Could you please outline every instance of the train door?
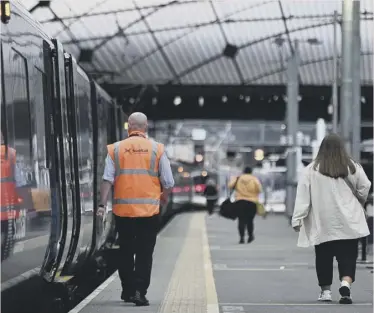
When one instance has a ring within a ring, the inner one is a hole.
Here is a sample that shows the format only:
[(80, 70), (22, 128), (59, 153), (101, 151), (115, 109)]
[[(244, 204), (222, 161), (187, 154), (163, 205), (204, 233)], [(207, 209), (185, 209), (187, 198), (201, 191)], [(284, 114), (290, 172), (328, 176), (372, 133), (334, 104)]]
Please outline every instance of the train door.
[(54, 59), (54, 70), (56, 90), (56, 101), (54, 109), (55, 135), (57, 154), (57, 167), (59, 183), (59, 199), (61, 206), (59, 221), (61, 229), (58, 244), (58, 254), (56, 260), (56, 270), (53, 274), (59, 280), (65, 278), (61, 278), (61, 270), (69, 256), (69, 244), (72, 240), (74, 226), (73, 224), (77, 222), (74, 215), (73, 198), (73, 183), (71, 173), (71, 160), (73, 159), (70, 142), (71, 138), (69, 131), (69, 120), (66, 90), (65, 71), (65, 66), (64, 54), (62, 46), (57, 40), (53, 40), (55, 48)]
[[(100, 186), (104, 170), (107, 153), (106, 145), (113, 143), (112, 129), (114, 124), (108, 121), (113, 121), (112, 112), (113, 114), (113, 104), (110, 98), (106, 96), (96, 84), (93, 80), (91, 83), (91, 97), (92, 113), (94, 129), (94, 179), (93, 190), (96, 191), (94, 195), (94, 208), (97, 208), (100, 197)], [(96, 244), (91, 249), (101, 250), (106, 244), (106, 247), (110, 247), (113, 242), (115, 237), (114, 220), (112, 212), (112, 191), (110, 191), (107, 204), (107, 211), (103, 217), (99, 216), (96, 217), (95, 226), (95, 232), (93, 241)]]
[(70, 167), (66, 169), (66, 171), (70, 177), (70, 184), (72, 199), (72, 211), (69, 217), (72, 221), (72, 234), (67, 255), (61, 274), (63, 276), (72, 275), (79, 256), (79, 252), (78, 247), (81, 248), (84, 235), (84, 221), (82, 221), (82, 212), (84, 209), (84, 198), (81, 194), (80, 174), (81, 170), (79, 159), (81, 158), (81, 152), (78, 146), (78, 142), (81, 134), (79, 132), (80, 129), (78, 121), (79, 117), (77, 113), (79, 104), (79, 91), (80, 89), (77, 82), (77, 67), (76, 63), (69, 54), (64, 54), (65, 64), (65, 76), (67, 101), (67, 124), (69, 137)]

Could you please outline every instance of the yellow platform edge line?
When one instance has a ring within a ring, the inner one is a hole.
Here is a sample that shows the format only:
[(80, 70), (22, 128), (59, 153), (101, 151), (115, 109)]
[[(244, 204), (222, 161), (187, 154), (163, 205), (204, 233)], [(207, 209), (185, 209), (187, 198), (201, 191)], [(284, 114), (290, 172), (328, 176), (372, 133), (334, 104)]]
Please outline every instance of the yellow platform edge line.
[(205, 220), (206, 214), (204, 215), (200, 215), (203, 220), (202, 225), (202, 231), (203, 253), (204, 267), (205, 277), (207, 308), (207, 313), (219, 313), (219, 309), (218, 298), (215, 283), (213, 272), (213, 269), (207, 232), (206, 219)]

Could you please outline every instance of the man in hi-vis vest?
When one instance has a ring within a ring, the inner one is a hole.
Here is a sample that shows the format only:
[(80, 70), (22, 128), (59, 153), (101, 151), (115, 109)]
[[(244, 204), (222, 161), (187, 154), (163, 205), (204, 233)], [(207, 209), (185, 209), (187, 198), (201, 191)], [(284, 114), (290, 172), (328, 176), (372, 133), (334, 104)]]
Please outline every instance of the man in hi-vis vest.
[(158, 227), (160, 204), (167, 204), (168, 196), (174, 184), (170, 163), (164, 150), (164, 145), (146, 138), (147, 124), (147, 117), (143, 113), (135, 112), (128, 118), (128, 138), (107, 146), (108, 150), (101, 189), (101, 200), (98, 210), (99, 215), (104, 214), (108, 196), (112, 184), (114, 185), (113, 206), (113, 212), (119, 237), (121, 259), (118, 268), (122, 286), (121, 299), (127, 302), (132, 302), (139, 306), (149, 305), (146, 295), (150, 282), (154, 247), (156, 242)]

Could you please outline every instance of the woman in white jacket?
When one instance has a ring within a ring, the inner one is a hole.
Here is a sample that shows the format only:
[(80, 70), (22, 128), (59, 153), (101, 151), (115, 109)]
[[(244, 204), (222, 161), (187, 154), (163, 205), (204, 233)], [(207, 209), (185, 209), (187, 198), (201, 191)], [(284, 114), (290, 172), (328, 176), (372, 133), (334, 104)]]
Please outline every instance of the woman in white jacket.
[(333, 257), (337, 258), (341, 286), (339, 290), (341, 296), (339, 302), (343, 304), (352, 304), (351, 285), (355, 280), (356, 264), (359, 238), (367, 236), (369, 232), (362, 203), (366, 201), (371, 184), (360, 164), (353, 161), (349, 156), (340, 137), (335, 134), (330, 134), (323, 139), (316, 159), (305, 168), (298, 183), (295, 205), (292, 221), (293, 228), (299, 233), (298, 246), (303, 247), (314, 246), (317, 277), (321, 290), (318, 301), (331, 301), (331, 288), (333, 277)]

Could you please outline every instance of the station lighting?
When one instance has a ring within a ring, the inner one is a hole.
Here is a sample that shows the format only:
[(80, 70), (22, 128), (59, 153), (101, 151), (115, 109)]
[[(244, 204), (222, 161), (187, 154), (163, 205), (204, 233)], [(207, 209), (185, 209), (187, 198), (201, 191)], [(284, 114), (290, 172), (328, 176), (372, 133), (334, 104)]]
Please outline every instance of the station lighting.
[(183, 175), (183, 177), (187, 178), (191, 176), (190, 175), (188, 172), (184, 172)]
[(228, 99), (227, 96), (223, 96), (222, 98), (222, 102), (226, 103)]
[(132, 105), (135, 101), (135, 99), (134, 98), (130, 98), (129, 101)]
[(128, 122), (125, 122), (124, 125), (124, 129), (127, 130), (128, 130)]
[(155, 98), (152, 98), (152, 105), (156, 105), (157, 103), (157, 98), (153, 97)]
[(206, 177), (208, 175), (207, 171), (202, 171), (201, 175), (204, 177)]
[(245, 98), (245, 102), (248, 103), (250, 102), (250, 96), (246, 96)]
[(199, 97), (198, 99), (198, 103), (200, 107), (204, 106), (204, 98), (203, 97)]
[(183, 171), (183, 167), (179, 167), (178, 170), (179, 173), (182, 173)]
[(174, 105), (177, 106), (181, 104), (182, 102), (182, 101), (181, 97), (178, 96), (174, 98)]
[(196, 162), (202, 162), (203, 160), (203, 155), (199, 154), (198, 153), (195, 157)]
[(261, 149), (257, 149), (256, 151), (255, 149), (254, 157), (256, 161), (262, 161), (264, 158), (264, 151)]
[(7, 24), (9, 21), (11, 17), (10, 5), (9, 1), (1, 1), (1, 11), (0, 9), (1, 19), (2, 23)]

